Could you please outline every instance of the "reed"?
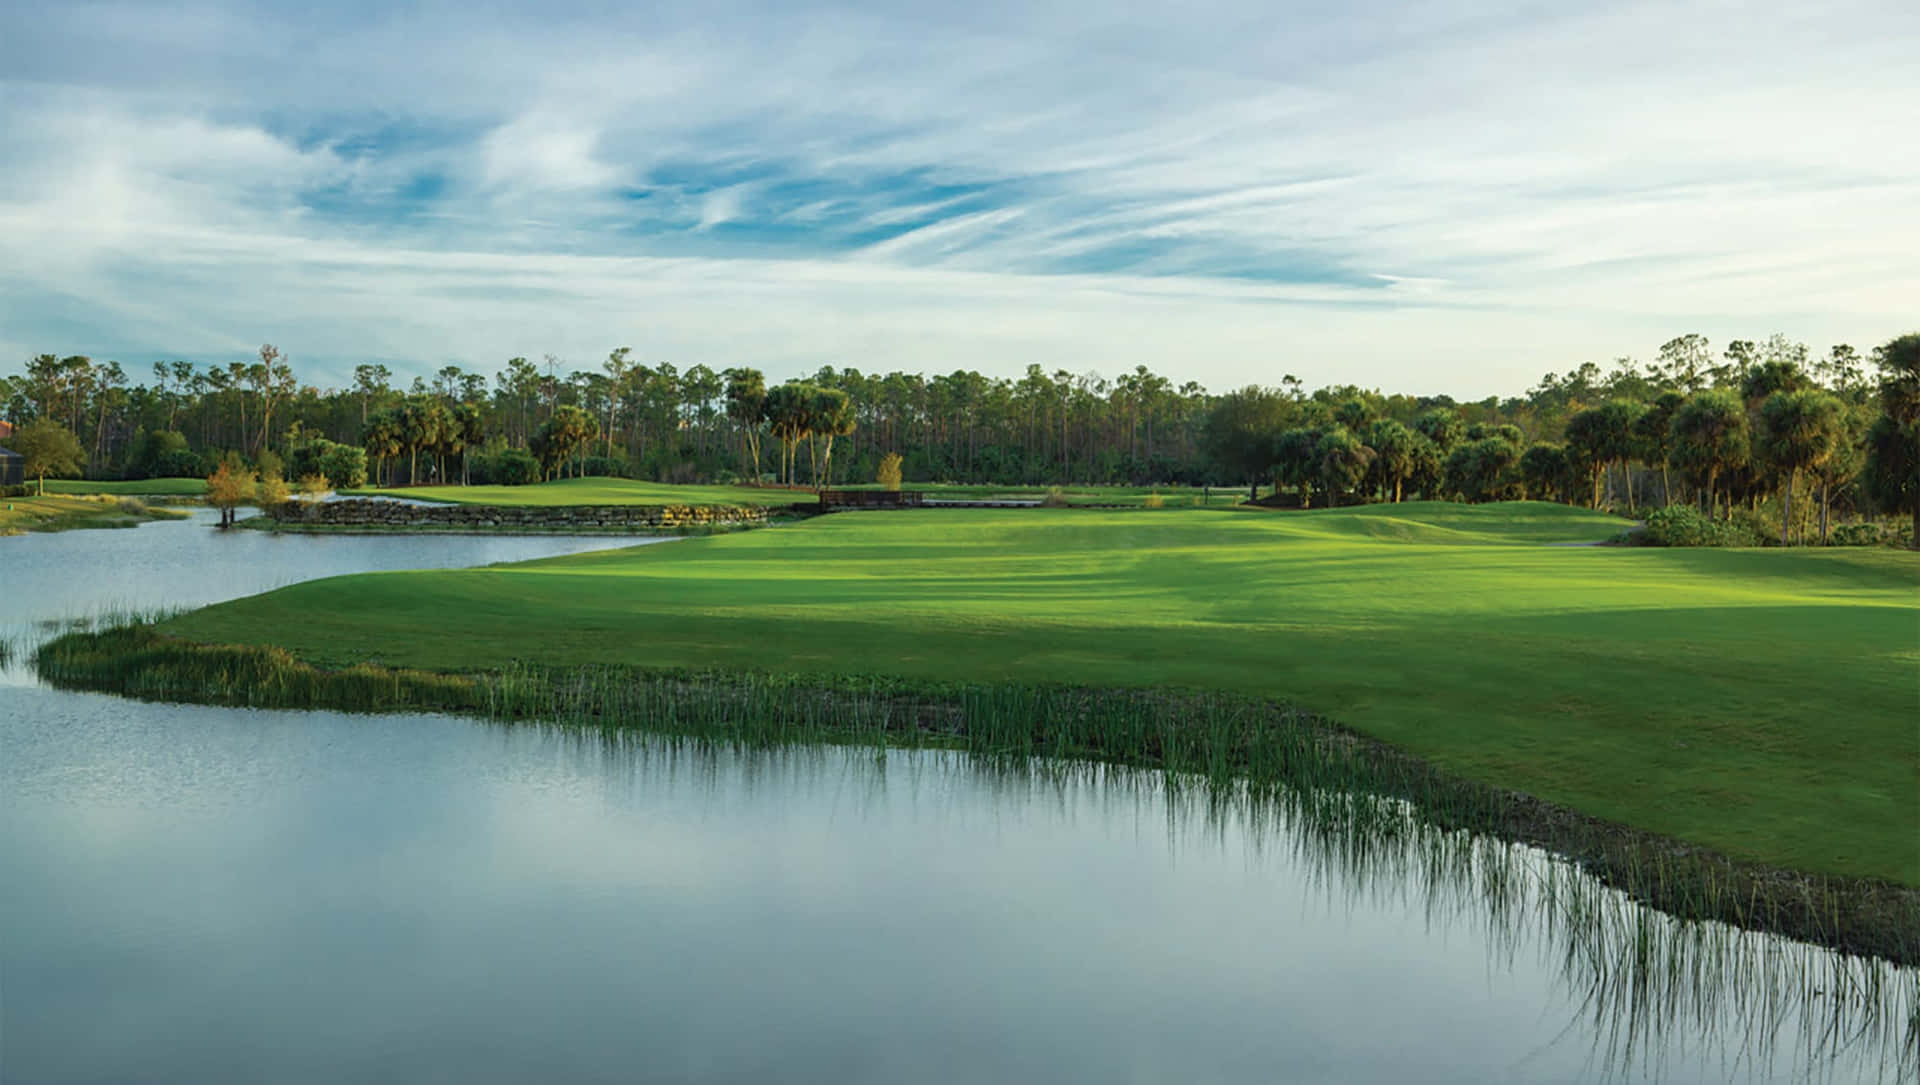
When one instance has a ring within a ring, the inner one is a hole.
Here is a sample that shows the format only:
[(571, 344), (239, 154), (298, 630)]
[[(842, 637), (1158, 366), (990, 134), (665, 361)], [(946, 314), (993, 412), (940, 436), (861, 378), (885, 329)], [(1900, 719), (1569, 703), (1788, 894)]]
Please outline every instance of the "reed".
[[(1563, 857), (1487, 834), (1437, 827), (1404, 800), (1269, 786), (1243, 778), (1226, 781), (1102, 762), (936, 750), (911, 762), (911, 773), (953, 773), (998, 798), (1065, 808), (1087, 800), (1163, 809), (1170, 848), (1197, 837), (1210, 845), (1235, 838), (1259, 854), (1284, 849), (1309, 892), (1323, 894), (1332, 910), (1361, 901), (1420, 910), (1436, 931), (1477, 925), (1498, 966), (1535, 961), (1552, 973), (1575, 1007), (1569, 1026), (1593, 1037), (1593, 1060), (1607, 1078), (1662, 1077), (1663, 1059), (1690, 1048), (1717, 1056), (1731, 1078), (1791, 1076), (1811, 1081), (1914, 1081), (1920, 1065), (1920, 972), (1875, 958), (1841, 954), (1774, 935), (1664, 915), (1605, 885)], [(502, 727), (538, 727), (611, 763), (640, 762), (675, 773), (720, 778), (731, 768), (752, 779), (769, 770), (807, 771), (884, 789), (890, 769), (885, 753), (854, 746), (758, 744), (718, 731), (663, 735), (628, 727), (520, 721)]]
[(1094, 763), (1156, 770), (1175, 780), (1302, 805), (1299, 817), (1338, 832), (1345, 847), (1374, 849), (1410, 830), (1399, 823), (1410, 816), (1419, 832), (1478, 834), (1552, 851), (1632, 899), (1686, 922), (1715, 921), (1906, 965), (1920, 963), (1920, 892), (1889, 883), (1770, 869), (1440, 772), (1419, 759), (1282, 703), (1216, 691), (1098, 689), (1013, 683), (940, 683), (874, 676), (828, 676), (517, 664), (486, 674), (458, 675), (364, 665), (321, 671), (277, 647), (210, 645), (167, 637), (137, 621), (58, 635), (35, 651), (34, 667), (48, 683), (149, 699), (246, 706), (374, 711), (433, 710), (472, 714), (503, 723), (544, 722), (599, 729), (635, 728), (756, 748), (819, 742), (958, 748), (989, 764)]

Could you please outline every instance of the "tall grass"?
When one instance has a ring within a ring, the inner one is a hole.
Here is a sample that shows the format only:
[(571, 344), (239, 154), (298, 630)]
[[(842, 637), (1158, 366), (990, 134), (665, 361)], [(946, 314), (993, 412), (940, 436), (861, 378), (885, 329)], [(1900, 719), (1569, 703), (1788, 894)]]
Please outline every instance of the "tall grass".
[[(1238, 839), (1257, 852), (1284, 851), (1334, 909), (1358, 901), (1419, 910), (1436, 932), (1477, 924), (1498, 965), (1533, 964), (1554, 977), (1576, 1006), (1567, 1032), (1583, 1031), (1594, 1040), (1593, 1060), (1607, 1078), (1660, 1077), (1665, 1059), (1689, 1050), (1720, 1060), (1730, 1080), (1790, 1073), (1811, 1081), (1912, 1081), (1920, 1066), (1920, 973), (1874, 958), (1837, 954), (1808, 944), (1712, 922), (1686, 921), (1652, 911), (1555, 855), (1486, 834), (1436, 827), (1405, 801), (1164, 772), (1111, 763), (935, 750), (910, 770), (960, 774), (970, 787), (1063, 809), (1085, 799), (1164, 810), (1170, 845), (1182, 838)], [(772, 767), (826, 774), (883, 789), (889, 770), (886, 748), (782, 744), (757, 731), (694, 730), (666, 735), (615, 725), (559, 725), (524, 720), (500, 726), (538, 728), (614, 764), (638, 762), (669, 773), (719, 777), (731, 763), (752, 779)]]

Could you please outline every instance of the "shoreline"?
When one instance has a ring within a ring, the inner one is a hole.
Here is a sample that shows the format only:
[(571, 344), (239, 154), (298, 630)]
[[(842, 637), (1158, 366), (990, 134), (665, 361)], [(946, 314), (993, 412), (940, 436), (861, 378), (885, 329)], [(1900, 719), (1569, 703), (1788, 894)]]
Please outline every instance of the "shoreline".
[(160, 701), (360, 712), (443, 711), (498, 722), (538, 721), (587, 727), (632, 728), (766, 744), (864, 742), (896, 746), (941, 745), (981, 754), (1099, 762), (1203, 777), (1212, 783), (1405, 800), (1424, 824), (1535, 846), (1566, 859), (1631, 898), (1679, 919), (1716, 921), (1907, 966), (1920, 964), (1920, 888), (1879, 880), (1828, 876), (1739, 860), (1689, 842), (1612, 822), (1531, 796), (1456, 777), (1398, 748), (1277, 700), (1200, 690), (930, 682), (871, 676), (825, 676), (670, 670), (627, 666), (521, 667), (472, 675), (368, 666), (321, 670), (278, 648), (207, 644), (182, 640), (136, 625), (66, 634), (39, 647), (33, 665), (50, 685)]
[(481, 536), (504, 537), (527, 536), (612, 537), (629, 538), (694, 537), (734, 533), (770, 526), (770, 523), (708, 524), (672, 526), (596, 527), (557, 525), (494, 525), (490, 526), (333, 524), (311, 524), (276, 520), (267, 513), (238, 520), (233, 529), (282, 534), (383, 536)]

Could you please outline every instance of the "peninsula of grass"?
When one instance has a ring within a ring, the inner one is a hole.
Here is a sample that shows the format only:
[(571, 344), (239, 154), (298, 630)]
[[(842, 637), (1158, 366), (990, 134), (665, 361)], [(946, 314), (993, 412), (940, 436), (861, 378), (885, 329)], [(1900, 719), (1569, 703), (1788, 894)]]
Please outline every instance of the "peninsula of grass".
[(207, 480), (200, 478), (156, 478), (152, 479), (116, 481), (96, 480), (46, 480), (45, 489), (48, 494), (135, 496), (140, 497), (202, 497), (207, 493)]
[(1465, 784), (1666, 841), (1670, 855), (1706, 848), (1738, 865), (1893, 888), (1920, 886), (1920, 733), (1913, 724), (1920, 644), (1920, 557), (1883, 550), (1679, 550), (1562, 546), (1612, 537), (1623, 521), (1563, 506), (1411, 504), (1302, 512), (1226, 511), (921, 510), (839, 514), (767, 531), (472, 570), (366, 574), (308, 583), (182, 615), (156, 627), (160, 642), (269, 647), (326, 673), (371, 665), (445, 674), (574, 673), (597, 666), (902, 683), (911, 688), (1138, 690), (1171, 697), (1213, 695), (1297, 706)]
[(50, 492), (46, 495), (0, 499), (0, 535), (101, 528), (130, 528), (152, 520), (182, 518), (189, 514), (180, 511), (150, 507), (135, 499), (103, 495), (63, 495)]

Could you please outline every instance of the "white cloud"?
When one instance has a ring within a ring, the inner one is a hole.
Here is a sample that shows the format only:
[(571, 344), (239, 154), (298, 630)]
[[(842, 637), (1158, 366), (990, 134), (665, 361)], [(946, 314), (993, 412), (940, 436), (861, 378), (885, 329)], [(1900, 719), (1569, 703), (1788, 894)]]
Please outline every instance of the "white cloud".
[[(421, 5), (361, 18), (204, 5), (171, 19), (146, 9), (72, 6), (0, 13), (0, 328), (0, 351), (131, 349), (206, 353), (298, 330), (301, 357), (490, 361), (552, 349), (594, 357), (616, 339), (658, 356), (800, 368), (827, 361), (864, 367), (1154, 366), (1221, 385), (1301, 375), (1442, 390), (1517, 390), (1546, 367), (1639, 352), (1680, 331), (1870, 343), (1908, 329), (1920, 287), (1920, 146), (1904, 135), (1920, 101), (1906, 46), (1920, 31), (1920, 10), (1896, 0), (1861, 0), (1799, 11), (1711, 3), (1624, 3), (1564, 10), (1462, 3), (1364, 4), (1332, 13), (1228, 2), (1197, 8), (912, 8), (875, 4), (832, 14), (728, 3), (586, 16), (534, 7)], [(422, 172), (445, 178), (430, 206), (383, 219), (384, 201)], [(721, 245), (754, 227), (778, 225), (790, 260)], [(863, 249), (834, 246), (834, 228), (916, 227)], [(89, 343), (41, 314), (92, 306)], [(428, 137), (346, 139), (381, 124)], [(79, 64), (105, 40), (124, 64)], [(1136, 263), (1084, 275), (1112, 252)]]

